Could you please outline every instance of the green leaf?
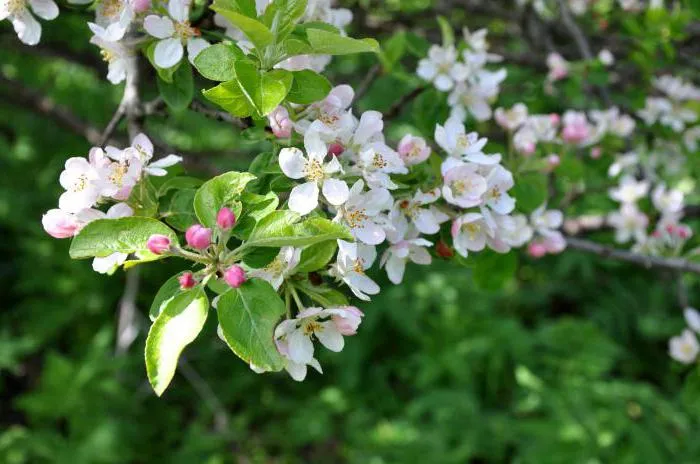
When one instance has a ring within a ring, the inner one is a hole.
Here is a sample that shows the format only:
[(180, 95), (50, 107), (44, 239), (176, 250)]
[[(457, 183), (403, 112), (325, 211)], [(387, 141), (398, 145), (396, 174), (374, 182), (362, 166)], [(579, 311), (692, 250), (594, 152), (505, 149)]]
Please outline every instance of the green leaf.
[(279, 253), (280, 249), (278, 248), (262, 248), (256, 248), (251, 252), (246, 254), (243, 261), (246, 265), (252, 268), (258, 269), (263, 268), (272, 262), (276, 258)]
[(248, 239), (248, 238), (258, 222), (265, 217), (274, 212), (279, 204), (279, 199), (274, 192), (269, 192), (265, 195), (260, 195), (247, 192), (243, 192), (241, 196), (241, 201), (243, 205), (242, 209), (242, 213), (233, 231), (233, 235), (241, 239)]
[(292, 76), (291, 72), (284, 70), (276, 70), (265, 72), (258, 70), (252, 62), (247, 61), (237, 61), (234, 66), (238, 83), (249, 104), (256, 108), (258, 112), (261, 116), (265, 116), (273, 110), (283, 101), (290, 89), (292, 84)]
[(277, 350), (274, 341), (274, 330), (281, 318), (285, 312), (285, 305), (277, 293), (268, 282), (258, 279), (251, 279), (238, 288), (229, 291), (221, 295), (217, 307), (218, 319), (226, 342), (236, 355), (247, 363), (266, 370), (273, 371), (281, 370), (284, 366), (284, 360)]
[(275, 36), (275, 41), (278, 43), (285, 39), (295, 28), (296, 25), (305, 13), (307, 6), (307, 0), (278, 0), (269, 4), (265, 11), (263, 21), (269, 28)]
[(406, 51), (407, 46), (406, 31), (398, 31), (391, 36), (382, 46), (382, 52), (380, 55), (380, 59), (385, 70), (385, 71), (390, 72), (393, 68), (402, 58)]
[(303, 282), (296, 287), (303, 293), (305, 294), (314, 301), (327, 308), (332, 307), (340, 307), (349, 305), (349, 302), (344, 294), (334, 289), (324, 286), (314, 286), (307, 282)]
[(376, 40), (370, 38), (362, 39), (355, 39), (343, 36), (339, 34), (319, 29), (307, 29), (307, 37), (314, 54), (319, 54), (340, 55), (370, 52), (371, 53), (379, 53), (380, 49), (379, 45)]
[(305, 273), (317, 271), (326, 267), (335, 254), (337, 247), (337, 242), (332, 240), (318, 243), (304, 248), (301, 254), (300, 261), (294, 271), (300, 273)]
[(517, 211), (528, 214), (532, 212), (545, 202), (547, 195), (547, 181), (546, 176), (540, 173), (527, 173), (520, 176), (512, 190), (512, 193), (516, 200), (516, 207)]
[(301, 222), (298, 214), (291, 211), (283, 210), (274, 212), (259, 221), (245, 244), (249, 247), (276, 247), (289, 246), (302, 247), (329, 240), (341, 239), (350, 241), (354, 240), (348, 229), (342, 225), (320, 217), (309, 218)]
[(293, 72), (293, 80), (291, 88), (287, 96), (287, 101), (298, 104), (310, 104), (325, 98), (331, 90), (332, 86), (329, 80), (325, 77), (311, 70), (305, 70)]
[(219, 0), (217, 3), (223, 7), (240, 13), (251, 18), (256, 19), (258, 17), (256, 5), (256, 0)]
[(173, 177), (174, 178), (169, 179), (161, 185), (158, 189), (157, 196), (161, 197), (168, 193), (170, 190), (179, 189), (193, 189), (197, 188), (202, 185), (203, 181), (199, 178), (183, 176)]
[(203, 50), (195, 59), (195, 67), (202, 76), (208, 79), (221, 82), (228, 81), (235, 79), (234, 64), (236, 60), (245, 58), (245, 56), (238, 47), (232, 44), (220, 43), (211, 46)]
[(239, 28), (254, 45), (258, 51), (264, 50), (266, 46), (270, 45), (275, 39), (274, 35), (264, 24), (257, 20), (233, 10), (223, 2), (216, 0), (212, 6), (211, 9), (222, 15), (233, 25)]
[(216, 223), (216, 216), (219, 210), (224, 206), (229, 206), (243, 191), (246, 185), (256, 177), (254, 175), (247, 173), (233, 171), (220, 175), (206, 182), (198, 189), (194, 199), (194, 209), (197, 216), (202, 224), (207, 227), (214, 227)]
[(179, 111), (187, 108), (193, 99), (194, 93), (194, 83), (192, 73), (192, 68), (187, 60), (184, 60), (173, 74), (171, 82), (166, 81), (161, 78), (157, 80), (158, 87), (160, 95), (171, 110)]
[(167, 280), (158, 291), (153, 301), (149, 310), (149, 316), (151, 321), (155, 321), (166, 305), (171, 299), (182, 292), (178, 279), (182, 273), (178, 273)]
[(146, 243), (149, 237), (154, 234), (160, 234), (168, 236), (174, 244), (178, 242), (177, 237), (171, 229), (161, 222), (152, 218), (138, 217), (137, 216), (115, 219), (102, 219), (94, 221), (85, 226), (78, 235), (73, 238), (70, 249), (70, 256), (74, 259), (80, 259), (92, 257), (106, 257), (116, 252), (125, 253), (139, 253), (145, 255), (153, 255), (147, 250)]
[(132, 208), (135, 216), (150, 217), (155, 217), (158, 211), (158, 198), (156, 190), (153, 186), (148, 177), (146, 177), (136, 184), (132, 190), (126, 203)]
[(179, 357), (184, 348), (195, 339), (203, 328), (208, 313), (209, 303), (203, 288), (198, 287), (174, 297), (165, 304), (149, 331), (146, 342), (145, 357), (148, 378), (156, 394), (160, 397), (171, 381), (176, 370)]
[(236, 79), (222, 83), (215, 87), (209, 89), (202, 92), (203, 96), (210, 101), (218, 105), (234, 116), (239, 117), (249, 117), (254, 113), (255, 109), (241, 89)]
[(193, 206), (196, 190), (192, 189), (184, 189), (175, 192), (170, 199), (167, 209), (161, 212), (161, 217), (172, 227), (180, 231), (184, 231), (192, 225), (198, 222)]
[(455, 41), (453, 29), (447, 19), (442, 16), (438, 16), (437, 19), (441, 31), (443, 46), (445, 47), (449, 46), (454, 45)]

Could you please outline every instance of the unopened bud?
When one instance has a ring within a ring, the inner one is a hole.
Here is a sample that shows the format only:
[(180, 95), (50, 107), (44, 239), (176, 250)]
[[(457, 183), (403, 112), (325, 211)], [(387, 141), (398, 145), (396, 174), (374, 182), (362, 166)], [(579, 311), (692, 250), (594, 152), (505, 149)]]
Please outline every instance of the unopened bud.
[(146, 244), (148, 249), (153, 253), (157, 255), (161, 255), (169, 250), (171, 245), (171, 241), (169, 237), (159, 234), (155, 234), (150, 236)]
[(543, 243), (537, 242), (531, 242), (528, 246), (527, 250), (529, 255), (534, 258), (540, 258), (546, 255), (547, 251), (546, 247)]
[(553, 169), (559, 166), (561, 161), (559, 155), (555, 154), (552, 154), (547, 157), (547, 163), (550, 169)]
[(151, 5), (151, 0), (132, 0), (131, 3), (132, 7), (136, 13), (142, 13), (150, 9)]
[(336, 142), (329, 145), (328, 150), (328, 154), (334, 156), (339, 156), (344, 152), (345, 148), (341, 144)]
[(219, 228), (223, 230), (229, 230), (235, 226), (236, 222), (236, 217), (234, 213), (227, 207), (223, 207), (218, 212), (216, 221)]
[(454, 256), (454, 252), (443, 240), (439, 240), (437, 244), (435, 249), (437, 254), (441, 257), (447, 259), (448, 259)]
[(239, 288), (246, 280), (246, 276), (245, 272), (241, 267), (237, 265), (233, 265), (227, 269), (224, 273), (224, 279), (228, 285), (234, 288)]
[(210, 228), (206, 228), (199, 224), (195, 224), (188, 228), (185, 235), (187, 243), (191, 247), (198, 250), (203, 250), (209, 247), (211, 243), (211, 236), (212, 232)]
[(194, 276), (192, 272), (185, 272), (178, 277), (178, 281), (182, 290), (190, 289), (196, 285), (196, 280), (195, 282)]
[(591, 149), (590, 154), (591, 158), (596, 159), (600, 158), (602, 154), (602, 150), (601, 147), (597, 146)]

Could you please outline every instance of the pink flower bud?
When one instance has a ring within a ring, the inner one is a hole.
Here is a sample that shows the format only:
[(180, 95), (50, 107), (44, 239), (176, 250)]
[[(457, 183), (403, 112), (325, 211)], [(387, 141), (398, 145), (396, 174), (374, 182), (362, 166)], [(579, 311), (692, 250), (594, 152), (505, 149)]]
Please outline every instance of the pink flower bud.
[(534, 258), (538, 259), (546, 255), (547, 251), (545, 245), (539, 242), (531, 242), (528, 246), (527, 250), (529, 255)]
[(550, 168), (553, 169), (560, 165), (560, 157), (556, 154), (550, 154), (547, 158), (547, 163)]
[(207, 248), (211, 243), (211, 236), (212, 232), (210, 228), (206, 228), (199, 224), (195, 224), (188, 228), (185, 235), (188, 245), (193, 248), (199, 250), (203, 250)]
[(229, 230), (235, 226), (236, 222), (236, 217), (234, 213), (227, 207), (223, 207), (218, 212), (216, 221), (219, 228), (223, 230)]
[(443, 258), (448, 259), (454, 256), (454, 252), (443, 240), (439, 240), (435, 248), (437, 255)]
[(591, 149), (590, 154), (591, 158), (595, 159), (599, 159), (600, 158), (602, 154), (602, 150), (601, 147), (597, 146)]
[(531, 156), (535, 151), (536, 147), (535, 143), (530, 142), (526, 142), (517, 147), (518, 151), (523, 155), (527, 157)]
[(555, 113), (552, 113), (549, 115), (551, 123), (555, 126), (557, 126), (560, 122), (561, 119), (559, 115)]
[(171, 245), (171, 241), (169, 237), (159, 234), (155, 234), (150, 236), (146, 244), (148, 249), (153, 253), (157, 255), (160, 255), (169, 250)]
[(287, 138), (291, 136), (293, 125), (286, 108), (282, 106), (279, 106), (268, 115), (269, 124), (274, 135), (278, 138)]
[(151, 0), (131, 0), (131, 3), (132, 7), (136, 13), (142, 13), (150, 9), (151, 5)]
[(338, 308), (343, 311), (339, 314), (335, 314), (332, 316), (332, 320), (338, 330), (342, 335), (347, 336), (355, 335), (361, 322), (361, 319), (364, 315), (360, 309), (352, 306), (346, 306), (348, 307)]
[(334, 156), (339, 156), (343, 153), (345, 149), (343, 145), (339, 143), (336, 142), (329, 145), (328, 150), (328, 154)]
[(651, 236), (656, 239), (661, 238), (662, 234), (660, 230), (656, 230), (652, 232)]
[(680, 239), (685, 240), (689, 238), (692, 234), (692, 230), (686, 225), (682, 224), (678, 226), (676, 230), (676, 234)]
[(42, 216), (42, 224), (45, 231), (54, 238), (69, 238), (76, 234), (79, 230), (79, 224), (77, 219), (74, 215), (59, 209), (52, 209)]
[(431, 150), (424, 139), (420, 137), (415, 137), (409, 134), (403, 137), (399, 143), (398, 148), (398, 153), (407, 165), (412, 165), (420, 163), (424, 161), (429, 157)]
[(191, 288), (197, 285), (192, 272), (185, 272), (178, 277), (178, 281), (182, 290), (186, 290)]
[(233, 265), (226, 270), (224, 274), (224, 279), (228, 285), (234, 288), (239, 288), (246, 280), (246, 276), (245, 272), (241, 267), (237, 265)]

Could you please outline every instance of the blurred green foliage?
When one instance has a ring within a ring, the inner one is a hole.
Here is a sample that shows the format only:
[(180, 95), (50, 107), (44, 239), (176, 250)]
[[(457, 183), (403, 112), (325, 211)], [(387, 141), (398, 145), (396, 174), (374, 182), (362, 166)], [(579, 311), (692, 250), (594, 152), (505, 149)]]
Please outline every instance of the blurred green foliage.
[[(700, 371), (683, 369), (666, 355), (667, 340), (684, 326), (676, 296), (677, 276), (651, 272), (573, 252), (536, 261), (520, 256), (516, 277), (503, 286), (490, 284), (491, 272), (474, 277), (470, 268), (439, 262), (428, 268), (410, 267), (404, 284), (395, 288), (382, 276), (376, 276), (386, 289), (365, 309), (365, 322), (341, 354), (321, 353), (324, 376), (313, 373), (300, 385), (283, 374), (255, 375), (216, 338), (213, 318), (186, 354), (187, 362), (162, 400), (155, 397), (147, 383), (142, 358), (146, 325), (126, 353), (115, 354), (116, 314), (125, 279), (123, 271), (108, 279), (92, 272), (89, 263), (68, 260), (68, 241), (51, 240), (40, 228), (41, 212), (53, 207), (60, 192), (57, 178), (66, 157), (87, 153), (87, 142), (29, 108), (0, 100), (0, 287), (4, 299), (0, 326), (0, 462), (10, 464), (39, 463), (337, 463), (463, 463), (467, 462), (570, 463), (700, 463)], [(86, 58), (81, 65), (57, 56), (39, 55), (16, 43), (5, 47), (13, 33), (6, 23), (1, 24), (0, 73), (45, 94), (97, 128), (104, 126), (118, 103), (121, 89), (107, 84), (97, 51), (87, 45), (88, 31), (80, 15), (64, 15), (45, 28), (44, 50)], [(225, 125), (194, 114), (184, 113), (148, 119), (148, 133), (184, 152), (194, 171), (245, 169), (258, 146)], [(398, 97), (418, 85), (409, 54), (400, 65), (391, 59), (390, 33), (379, 37), (395, 73), (379, 76), (358, 106), (386, 111)], [(376, 2), (365, 0), (353, 3), (357, 15), (370, 11), (386, 25), (395, 17), (419, 13), (433, 37), (437, 30), (428, 0)], [(557, 108), (556, 102), (543, 100), (529, 69), (513, 68), (500, 103), (524, 100), (536, 110)], [(142, 268), (137, 306), (144, 317), (159, 286), (179, 268), (172, 261)], [(333, 82), (358, 83), (374, 61), (370, 56), (338, 58), (329, 76)], [(432, 132), (409, 112), (389, 129), (394, 140), (407, 131)], [(440, 120), (447, 111), (426, 94), (414, 103), (413, 110)], [(487, 263), (479, 267), (496, 273), (516, 263)], [(644, 44), (638, 53), (656, 53)], [(477, 16), (474, 25), (491, 24)], [(410, 48), (425, 46), (415, 38)], [(465, 15), (456, 10), (454, 24)]]

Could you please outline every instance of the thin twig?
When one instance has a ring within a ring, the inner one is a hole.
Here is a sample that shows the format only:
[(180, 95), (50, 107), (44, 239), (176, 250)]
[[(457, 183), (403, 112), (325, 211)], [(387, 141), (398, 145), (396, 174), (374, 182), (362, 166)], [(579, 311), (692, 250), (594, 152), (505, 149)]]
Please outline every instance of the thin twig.
[(688, 272), (700, 274), (700, 263), (693, 262), (682, 258), (668, 258), (644, 255), (603, 245), (587, 240), (571, 237), (567, 237), (566, 241), (569, 248), (594, 254), (603, 257), (635, 264), (648, 268), (661, 268), (684, 272)]
[(383, 120), (386, 122), (398, 116), (406, 105), (416, 98), (421, 94), (429, 88), (426, 86), (421, 86), (408, 93), (403, 96), (392, 105), (384, 114)]
[(353, 104), (360, 100), (368, 91), (371, 87), (381, 70), (381, 63), (377, 63), (372, 66), (365, 77), (362, 81), (357, 88), (353, 101)]
[(228, 113), (210, 108), (198, 101), (194, 100), (190, 105), (190, 109), (207, 117), (216, 120), (233, 124), (242, 129), (250, 128), (251, 122), (247, 119), (241, 119), (234, 117)]

